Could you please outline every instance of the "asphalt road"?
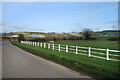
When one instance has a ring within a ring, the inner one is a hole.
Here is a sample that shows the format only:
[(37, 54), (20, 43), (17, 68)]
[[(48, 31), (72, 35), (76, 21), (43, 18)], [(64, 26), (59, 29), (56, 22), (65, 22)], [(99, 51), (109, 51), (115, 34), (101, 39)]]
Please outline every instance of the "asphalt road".
[(40, 57), (36, 56), (32, 54), (22, 50), (17, 47), (12, 45), (12, 44), (7, 41), (4, 41), (3, 44), (3, 49), (2, 49), (3, 51), (2, 58), (3, 56), (2, 60), (3, 64), (2, 62), (2, 77), (5, 78), (91, 78), (86, 75), (81, 74), (77, 72), (71, 70), (67, 68), (55, 63), (44, 59)]

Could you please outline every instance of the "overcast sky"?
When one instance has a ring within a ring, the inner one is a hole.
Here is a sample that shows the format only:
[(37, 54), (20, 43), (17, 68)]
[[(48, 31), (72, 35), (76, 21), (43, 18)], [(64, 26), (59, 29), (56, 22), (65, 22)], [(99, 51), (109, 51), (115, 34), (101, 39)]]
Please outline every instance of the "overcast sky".
[(113, 30), (117, 29), (118, 9), (118, 3), (116, 2), (3, 2), (2, 5), (2, 10), (3, 30), (4, 30), (8, 32), (25, 31), (34, 31), (39, 32), (37, 31), (48, 32), (77, 32), (82, 31), (83, 28), (89, 28), (95, 31), (108, 30)]

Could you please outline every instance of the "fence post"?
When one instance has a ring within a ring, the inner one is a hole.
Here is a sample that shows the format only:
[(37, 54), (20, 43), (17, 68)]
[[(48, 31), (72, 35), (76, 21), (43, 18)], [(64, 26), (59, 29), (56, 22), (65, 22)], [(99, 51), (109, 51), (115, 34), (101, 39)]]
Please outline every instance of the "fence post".
[(53, 45), (53, 51), (54, 49), (54, 43)]
[(41, 46), (42, 48), (42, 44), (41, 42)]
[(39, 47), (39, 43), (38, 41), (38, 45)]
[(32, 45), (33, 47), (33, 43), (32, 41)]
[(35, 44), (35, 42), (33, 42), (33, 47)]
[(37, 47), (37, 42), (35, 42), (36, 44)]
[(76, 54), (78, 54), (78, 46), (76, 46)]
[(66, 52), (68, 52), (68, 45), (66, 45)]
[(106, 59), (109, 60), (109, 49), (106, 49)]
[(37, 47), (37, 43), (36, 41), (36, 45)]
[(36, 42), (36, 46), (38, 46), (38, 42)]
[(58, 46), (59, 49), (58, 49), (60, 52), (60, 43)]
[(44, 43), (44, 49), (46, 47), (46, 43)]
[(48, 45), (48, 49), (50, 49), (50, 42)]
[(88, 50), (88, 55), (90, 58), (91, 54), (91, 47), (89, 47)]

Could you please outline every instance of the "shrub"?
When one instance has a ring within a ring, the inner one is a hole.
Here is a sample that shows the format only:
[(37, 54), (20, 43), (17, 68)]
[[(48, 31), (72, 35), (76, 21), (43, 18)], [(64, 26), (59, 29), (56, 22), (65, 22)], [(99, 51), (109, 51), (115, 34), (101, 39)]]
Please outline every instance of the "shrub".
[(120, 40), (120, 37), (112, 37), (107, 40), (113, 41), (117, 41)]
[(90, 37), (89, 40), (96, 40), (96, 37)]
[(52, 38), (54, 37), (50, 38), (46, 37), (47, 38), (38, 38), (30, 40), (28, 41), (40, 42), (45, 42), (54, 41), (58, 41), (62, 39), (60, 38), (55, 38), (57, 37)]
[(69, 40), (82, 40), (84, 38), (72, 36), (67, 39)]
[(83, 38), (81, 37), (75, 37), (76, 40), (83, 40)]
[(69, 37), (68, 40), (75, 40), (75, 38), (73, 37)]
[(39, 42), (47, 42), (53, 39), (50, 38), (38, 38), (32, 41)]
[(64, 37), (63, 40), (67, 40), (68, 39)]

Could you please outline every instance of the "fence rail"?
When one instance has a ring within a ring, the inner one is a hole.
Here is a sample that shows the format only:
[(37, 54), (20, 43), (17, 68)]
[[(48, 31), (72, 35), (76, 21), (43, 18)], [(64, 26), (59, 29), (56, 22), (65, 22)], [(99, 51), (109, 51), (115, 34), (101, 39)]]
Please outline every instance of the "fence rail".
[(47, 43), (36, 42), (26, 41), (21, 41), (21, 43), (35, 46), (46, 48), (54, 50), (63, 51), (67, 53), (70, 52), (68, 53), (73, 53), (81, 55), (86, 55), (90, 57), (100, 58), (103, 59), (115, 61), (120, 61), (120, 60), (117, 59), (120, 58), (120, 54), (119, 56), (120, 52), (119, 54), (120, 51), (116, 50), (104, 49), (97, 48), (85, 47), (76, 46), (66, 45), (59, 44)]

